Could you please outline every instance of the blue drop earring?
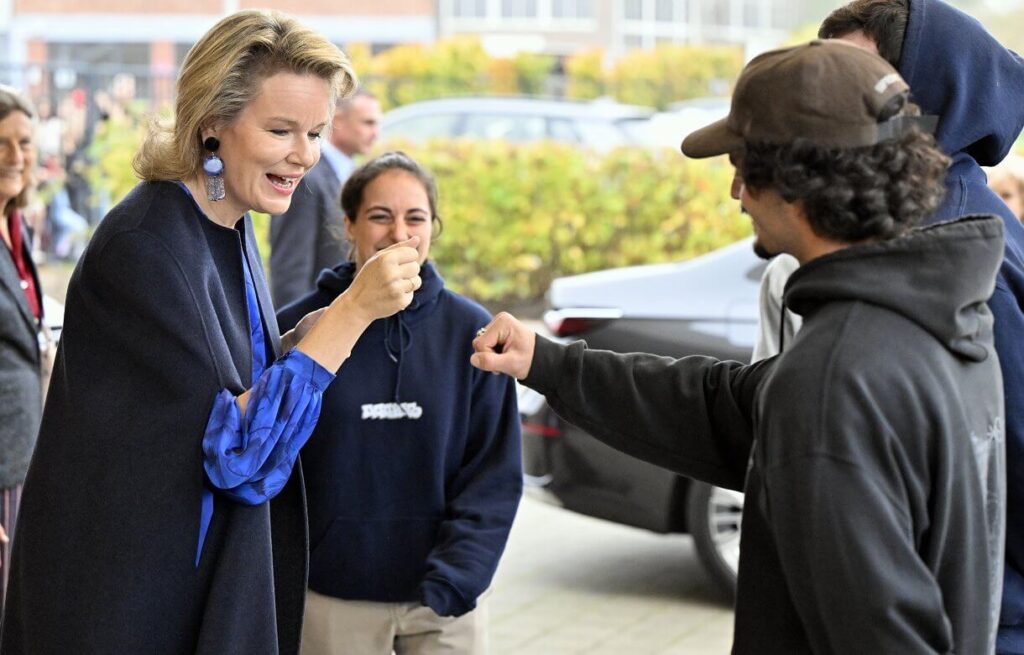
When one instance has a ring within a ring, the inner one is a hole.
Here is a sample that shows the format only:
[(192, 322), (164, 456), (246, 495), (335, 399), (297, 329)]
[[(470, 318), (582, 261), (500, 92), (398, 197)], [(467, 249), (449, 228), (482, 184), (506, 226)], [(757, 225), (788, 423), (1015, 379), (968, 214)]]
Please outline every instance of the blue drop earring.
[(206, 175), (206, 182), (207, 196), (210, 201), (218, 201), (224, 199), (226, 195), (224, 181), (222, 176), (224, 169), (224, 165), (223, 161), (216, 153), (220, 144), (218, 139), (212, 136), (207, 138), (203, 141), (203, 147), (211, 153), (205, 158), (203, 165), (203, 170)]

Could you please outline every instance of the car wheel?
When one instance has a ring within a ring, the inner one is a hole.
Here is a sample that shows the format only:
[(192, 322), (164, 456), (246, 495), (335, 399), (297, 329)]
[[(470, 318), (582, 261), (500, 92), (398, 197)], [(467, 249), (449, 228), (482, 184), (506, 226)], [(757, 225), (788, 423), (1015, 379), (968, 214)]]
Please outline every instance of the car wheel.
[(687, 501), (687, 515), (688, 531), (693, 537), (698, 556), (715, 582), (731, 599), (735, 595), (738, 566), (743, 502), (743, 493), (712, 486), (704, 483), (693, 481), (689, 487)]

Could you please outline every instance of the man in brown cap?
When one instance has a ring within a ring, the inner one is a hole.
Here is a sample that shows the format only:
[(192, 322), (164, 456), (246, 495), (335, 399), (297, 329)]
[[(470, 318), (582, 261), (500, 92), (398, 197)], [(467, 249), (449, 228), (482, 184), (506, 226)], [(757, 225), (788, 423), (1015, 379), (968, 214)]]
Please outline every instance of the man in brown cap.
[[(1001, 617), (995, 651), (1001, 655), (1024, 655), (1024, 231), (1016, 215), (987, 185), (981, 166), (992, 166), (1004, 160), (1019, 137), (1024, 123), (1024, 59), (1001, 44), (974, 18), (940, 0), (854, 0), (832, 11), (820, 26), (819, 37), (845, 39), (880, 55), (898, 70), (910, 86), (913, 98), (923, 111), (941, 118), (934, 138), (952, 161), (945, 176), (946, 195), (941, 205), (922, 222), (927, 225), (969, 214), (996, 214), (1003, 219), (1005, 244), (1003, 260), (989, 305), (993, 315), (995, 346), (1002, 370), (1005, 407), (1005, 449), (991, 449), (990, 456), (1005, 459), (1006, 474), (1005, 507), (994, 502), (1005, 494), (992, 494), (986, 510), (990, 515), (1005, 514), (1005, 534), (993, 532), (990, 546), (999, 560), (1005, 559), (1005, 569), (993, 569), (997, 587), (1002, 580), (1003, 597), (993, 596), (992, 613)], [(770, 261), (762, 281), (760, 322), (754, 349), (755, 360), (776, 354), (792, 343), (800, 317), (785, 309), (783, 292), (789, 275), (799, 266), (794, 258), (782, 255)]]
[(728, 117), (688, 137), (681, 149), (694, 158), (741, 151), (738, 192), (765, 246), (794, 255), (803, 265), (789, 282), (786, 299), (806, 324), (784, 355), (750, 366), (703, 357), (669, 358), (588, 350), (582, 341), (564, 346), (536, 336), (508, 314), (500, 314), (474, 342), (474, 366), (511, 375), (543, 394), (559, 414), (609, 445), (679, 473), (746, 493), (733, 653), (984, 653), (990, 646), (992, 584), (984, 476), (1003, 473), (978, 467), (975, 455), (1002, 439), (1003, 406), (988, 307), (1002, 248), (1002, 222), (982, 215), (917, 231), (912, 227), (939, 204), (947, 161), (928, 132), (932, 122), (910, 102), (907, 85), (889, 64), (869, 52), (838, 42), (817, 41), (764, 54), (750, 62), (739, 77)]

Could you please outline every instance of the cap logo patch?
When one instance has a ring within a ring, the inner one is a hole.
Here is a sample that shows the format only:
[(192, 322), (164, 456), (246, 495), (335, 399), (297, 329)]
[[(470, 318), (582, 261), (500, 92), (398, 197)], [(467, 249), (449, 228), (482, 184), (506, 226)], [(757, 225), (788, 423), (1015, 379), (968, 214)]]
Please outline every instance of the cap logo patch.
[(878, 93), (883, 93), (888, 87), (902, 79), (898, 73), (890, 73), (879, 80), (874, 87), (874, 90)]

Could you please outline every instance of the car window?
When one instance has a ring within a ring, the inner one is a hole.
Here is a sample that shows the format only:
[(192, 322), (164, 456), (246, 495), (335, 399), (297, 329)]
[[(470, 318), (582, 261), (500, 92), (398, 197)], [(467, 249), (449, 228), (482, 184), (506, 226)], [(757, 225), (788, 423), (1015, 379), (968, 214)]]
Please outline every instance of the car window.
[(545, 122), (543, 117), (536, 116), (491, 114), (476, 114), (467, 116), (461, 135), (472, 138), (504, 140), (511, 142), (523, 142), (540, 140), (546, 138)]
[(387, 138), (407, 139), (413, 141), (420, 141), (437, 138), (451, 138), (455, 136), (458, 123), (461, 117), (457, 114), (433, 114), (431, 115), (419, 116), (397, 121), (387, 126), (383, 136)]
[(600, 149), (608, 149), (628, 143), (628, 136), (617, 125), (609, 121), (589, 120), (580, 120), (575, 124), (580, 133), (582, 143), (590, 147)]
[(548, 122), (550, 138), (556, 141), (564, 143), (575, 144), (580, 142), (580, 137), (573, 125), (572, 121), (562, 118), (549, 118)]
[(646, 118), (633, 118), (620, 120), (615, 124), (625, 133), (628, 142), (638, 144), (651, 144), (654, 140), (654, 136), (652, 132), (650, 120)]

